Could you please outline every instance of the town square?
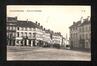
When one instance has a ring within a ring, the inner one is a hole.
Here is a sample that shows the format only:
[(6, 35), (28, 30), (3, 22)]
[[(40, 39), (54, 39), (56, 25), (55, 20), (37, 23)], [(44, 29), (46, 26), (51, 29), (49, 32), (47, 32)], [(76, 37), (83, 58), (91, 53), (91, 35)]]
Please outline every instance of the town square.
[(90, 6), (52, 6), (54, 5), (47, 6), (43, 5), (39, 6), (40, 5), (35, 6), (35, 5), (24, 6), (8, 5), (7, 7), (6, 26), (6, 31), (7, 49), (7, 59), (8, 61), (23, 60), (32, 60), (30, 61), (37, 60), (54, 60), (79, 61), (91, 61), (91, 10)]

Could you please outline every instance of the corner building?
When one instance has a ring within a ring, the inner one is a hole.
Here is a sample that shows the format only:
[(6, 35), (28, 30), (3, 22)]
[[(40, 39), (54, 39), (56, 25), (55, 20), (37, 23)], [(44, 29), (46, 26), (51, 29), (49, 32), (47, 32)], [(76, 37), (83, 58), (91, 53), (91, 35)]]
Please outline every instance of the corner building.
[(74, 22), (72, 23), (74, 24), (69, 27), (70, 31), (70, 41), (71, 49), (77, 49), (86, 50), (90, 50), (91, 48), (91, 21), (88, 16), (86, 19), (83, 19), (76, 22)]

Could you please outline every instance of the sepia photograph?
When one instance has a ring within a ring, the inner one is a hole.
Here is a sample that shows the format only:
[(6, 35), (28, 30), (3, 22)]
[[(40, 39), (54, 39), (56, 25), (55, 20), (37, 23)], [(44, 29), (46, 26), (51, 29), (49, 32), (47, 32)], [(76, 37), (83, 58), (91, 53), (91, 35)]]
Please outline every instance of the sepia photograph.
[(22, 61), (27, 60), (25, 61), (47, 60), (51, 60), (74, 61), (91, 61), (91, 6), (89, 5), (6, 5), (6, 30), (7, 50), (6, 55), (7, 61)]

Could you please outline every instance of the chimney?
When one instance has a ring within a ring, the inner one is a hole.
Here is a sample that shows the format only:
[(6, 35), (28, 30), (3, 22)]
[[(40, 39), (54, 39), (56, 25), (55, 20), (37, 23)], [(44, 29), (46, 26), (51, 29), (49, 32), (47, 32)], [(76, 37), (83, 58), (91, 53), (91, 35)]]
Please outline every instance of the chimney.
[(27, 22), (28, 24), (28, 20), (27, 18)]
[(73, 26), (75, 23), (76, 22), (73, 22)]
[(83, 17), (80, 18), (81, 24), (83, 21)]
[(44, 29), (45, 31), (45, 28)]
[(84, 22), (88, 19), (83, 19), (83, 23)]
[(16, 19), (17, 21), (17, 16), (15, 17)]
[(41, 24), (41, 29), (43, 29), (43, 26)]
[(38, 23), (38, 26), (40, 26), (40, 23)]
[(36, 20), (36, 26), (38, 22)]
[(89, 21), (90, 20), (90, 16), (87, 16), (87, 20)]

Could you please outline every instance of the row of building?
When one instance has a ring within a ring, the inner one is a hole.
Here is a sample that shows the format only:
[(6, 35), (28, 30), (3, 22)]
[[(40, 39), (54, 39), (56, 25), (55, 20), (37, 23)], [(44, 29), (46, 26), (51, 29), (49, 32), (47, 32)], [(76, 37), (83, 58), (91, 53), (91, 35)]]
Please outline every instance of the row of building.
[(13, 46), (17, 46), (15, 45), (24, 46), (44, 46), (45, 47), (46, 46), (53, 47), (54, 45), (59, 46), (65, 47), (66, 41), (66, 39), (62, 36), (60, 32), (56, 32), (49, 30), (51, 29), (46, 29), (36, 21), (35, 23), (31, 21), (26, 20), (26, 21), (21, 20), (17, 20), (17, 17), (7, 17), (6, 22), (7, 20), (6, 24), (7, 24), (6, 30), (7, 28), (7, 42), (8, 44), (6, 45)]
[(74, 24), (69, 27), (70, 31), (70, 41), (71, 49), (84, 49), (82, 50), (86, 49), (84, 50), (90, 50), (91, 48), (91, 18), (89, 16), (85, 19), (81, 18), (82, 19), (76, 22), (74, 22), (72, 23)]

